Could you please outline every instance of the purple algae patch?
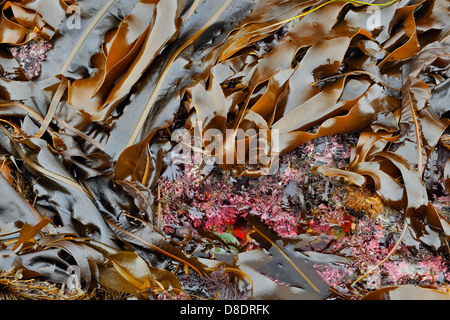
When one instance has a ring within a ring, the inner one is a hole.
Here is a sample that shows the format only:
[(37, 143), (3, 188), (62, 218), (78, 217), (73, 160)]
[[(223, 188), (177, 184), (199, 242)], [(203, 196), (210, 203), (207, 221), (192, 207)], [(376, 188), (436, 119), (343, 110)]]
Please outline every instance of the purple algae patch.
[(41, 62), (46, 59), (46, 52), (50, 50), (52, 46), (52, 44), (43, 40), (37, 41), (34, 40), (22, 45), (10, 47), (9, 50), (14, 57), (19, 63), (27, 77), (31, 80), (35, 79), (40, 76), (41, 68)]

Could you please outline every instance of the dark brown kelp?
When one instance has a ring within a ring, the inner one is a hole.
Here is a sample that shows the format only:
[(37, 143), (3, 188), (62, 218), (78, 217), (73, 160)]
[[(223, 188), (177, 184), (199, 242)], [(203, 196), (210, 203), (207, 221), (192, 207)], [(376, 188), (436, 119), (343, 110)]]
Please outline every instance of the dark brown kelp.
[[(177, 227), (164, 225), (166, 201), (160, 194), (160, 177), (172, 179), (182, 174), (188, 159), (175, 148), (183, 144), (175, 139), (176, 128), (200, 135), (200, 142), (189, 150), (212, 161), (199, 167), (205, 178), (218, 172), (254, 179), (277, 170), (279, 155), (294, 152), (309, 142), (326, 136), (352, 133), (359, 137), (352, 149), (350, 163), (344, 167), (316, 166), (311, 172), (328, 177), (341, 177), (348, 184), (375, 193), (385, 204), (403, 215), (405, 228), (386, 260), (401, 243), (413, 251), (424, 246), (442, 254), (449, 254), (449, 219), (433, 206), (433, 184), (450, 192), (450, 159), (439, 160), (442, 173), (435, 170), (438, 166), (435, 154), (449, 148), (449, 27), (448, 5), (442, 0), (381, 1), (227, 0), (138, 0), (64, 1), (0, 1), (0, 158), (1, 162), (0, 247), (4, 258), (0, 263), (5, 282), (14, 290), (21, 282), (13, 268), (25, 278), (42, 278), (65, 285), (69, 282), (77, 290), (72, 297), (87, 298), (85, 291), (100, 286), (143, 298), (160, 297), (189, 298), (182, 275), (210, 279), (212, 272), (223, 271), (251, 284), (253, 298), (273, 299), (326, 298), (334, 292), (315, 270), (309, 257), (295, 246), (295, 240), (283, 239), (252, 214), (230, 202), (213, 204), (236, 215), (223, 234), (203, 229), (180, 216)], [(427, 288), (395, 287), (372, 292), (366, 298), (399, 297), (447, 297), (443, 293)], [(29, 44), (45, 46), (44, 54), (33, 61), (40, 66), (30, 72), (25, 56), (14, 58), (13, 52), (26, 52)], [(191, 207), (192, 201), (208, 201), (209, 193), (173, 206), (200, 216), (205, 213)], [(206, 255), (209, 247), (218, 245), (229, 251), (220, 258)], [(239, 240), (228, 232), (239, 220)], [(255, 147), (252, 143), (266, 137), (266, 144)], [(52, 287), (46, 288), (57, 297), (64, 297)], [(211, 140), (211, 130), (224, 140)], [(302, 216), (311, 209), (302, 204)], [(241, 138), (240, 130), (253, 133)], [(301, 189), (291, 193), (301, 198)], [(165, 227), (175, 228), (171, 234)]]

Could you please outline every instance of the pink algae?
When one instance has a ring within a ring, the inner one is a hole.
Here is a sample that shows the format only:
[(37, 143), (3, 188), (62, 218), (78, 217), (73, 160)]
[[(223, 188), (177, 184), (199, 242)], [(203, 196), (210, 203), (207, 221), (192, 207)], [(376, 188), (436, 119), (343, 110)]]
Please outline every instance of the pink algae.
[[(234, 177), (230, 172), (214, 170), (206, 177), (202, 175), (200, 167), (187, 163), (184, 168), (184, 176), (172, 180), (162, 177), (159, 182), (165, 222), (167, 226), (177, 223), (180, 217), (185, 217), (193, 226), (209, 231), (232, 233), (242, 243), (250, 241), (246, 234), (249, 230), (242, 222), (247, 214), (256, 215), (283, 238), (290, 238), (304, 233), (326, 240), (323, 245), (313, 246), (309, 249), (325, 254), (330, 254), (348, 258), (348, 263), (339, 267), (315, 262), (314, 267), (319, 275), (331, 286), (336, 288), (349, 287), (358, 275), (362, 275), (389, 255), (402, 230), (403, 215), (378, 202), (370, 202), (368, 211), (360, 210), (365, 207), (357, 201), (349, 201), (349, 194), (357, 200), (369, 196), (378, 201), (368, 193), (342, 189), (343, 185), (333, 180), (311, 174), (310, 169), (316, 165), (339, 167), (347, 165), (350, 157), (350, 137), (343, 141), (337, 136), (331, 136), (307, 143), (294, 152), (280, 157), (280, 171), (276, 175), (257, 178)], [(450, 281), (447, 258), (423, 248), (419, 254), (408, 252), (407, 247), (401, 246), (392, 256), (361, 282), (365, 284), (367, 289), (376, 289), (385, 285), (412, 284), (442, 284)], [(441, 197), (439, 203), (444, 204), (437, 209), (445, 210), (446, 197)], [(254, 248), (250, 243), (246, 250)], [(358, 202), (358, 206), (352, 205), (352, 202)]]

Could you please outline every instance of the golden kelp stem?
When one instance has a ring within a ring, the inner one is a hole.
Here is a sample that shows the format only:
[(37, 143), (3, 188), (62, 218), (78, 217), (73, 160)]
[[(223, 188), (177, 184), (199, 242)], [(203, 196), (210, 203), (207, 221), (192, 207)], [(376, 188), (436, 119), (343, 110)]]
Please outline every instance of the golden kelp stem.
[(418, 170), (420, 175), (422, 176), (423, 169), (422, 148), (421, 138), (419, 128), (419, 126), (416, 114), (414, 108), (411, 96), (411, 91), (408, 87), (408, 95), (411, 112), (414, 122), (417, 143), (418, 153)]
[(318, 294), (320, 291), (317, 287), (292, 261), (289, 257), (283, 250), (261, 231), (255, 228), (255, 231), (279, 251), (294, 268), (308, 283)]
[(66, 78), (63, 77), (56, 92), (53, 97), (49, 107), (48, 110), (47, 114), (39, 129), (34, 136), (34, 138), (41, 138), (42, 136), (46, 131), (50, 123), (51, 122), (56, 111), (60, 101), (62, 98), (68, 86), (68, 82)]

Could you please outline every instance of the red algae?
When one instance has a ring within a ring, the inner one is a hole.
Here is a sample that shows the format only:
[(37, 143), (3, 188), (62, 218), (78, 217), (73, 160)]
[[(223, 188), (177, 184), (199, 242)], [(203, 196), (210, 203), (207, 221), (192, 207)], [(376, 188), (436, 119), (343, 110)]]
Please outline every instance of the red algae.
[[(313, 251), (349, 258), (349, 264), (337, 266), (318, 262), (313, 265), (317, 273), (332, 287), (341, 292), (356, 292), (351, 285), (357, 274), (362, 275), (389, 255), (402, 230), (403, 215), (385, 205), (373, 190), (347, 186), (336, 180), (311, 174), (309, 170), (316, 165), (339, 167), (348, 165), (350, 157), (350, 146), (355, 140), (351, 135), (323, 137), (307, 143), (295, 151), (280, 158), (280, 169), (275, 175), (256, 178), (236, 177), (229, 172), (214, 169), (206, 176), (202, 174), (202, 166), (186, 162), (184, 176), (172, 180), (162, 177), (159, 182), (164, 222), (168, 231), (182, 217), (197, 229), (232, 234), (248, 250), (256, 248), (247, 235), (250, 229), (243, 218), (249, 214), (256, 215), (283, 238), (291, 238), (304, 233), (322, 240), (324, 244), (310, 247)], [(420, 254), (413, 254), (404, 246), (362, 281), (365, 290), (374, 290), (386, 285), (415, 284), (433, 284), (442, 285), (450, 280), (446, 258), (424, 248)], [(448, 194), (438, 198), (437, 210), (447, 210)]]
[(9, 50), (13, 56), (19, 63), (24, 71), (28, 79), (32, 80), (40, 76), (41, 69), (41, 62), (46, 59), (46, 52), (52, 48), (52, 44), (48, 42), (42, 40), (36, 41), (33, 40), (23, 45), (11, 47), (10, 46)]

